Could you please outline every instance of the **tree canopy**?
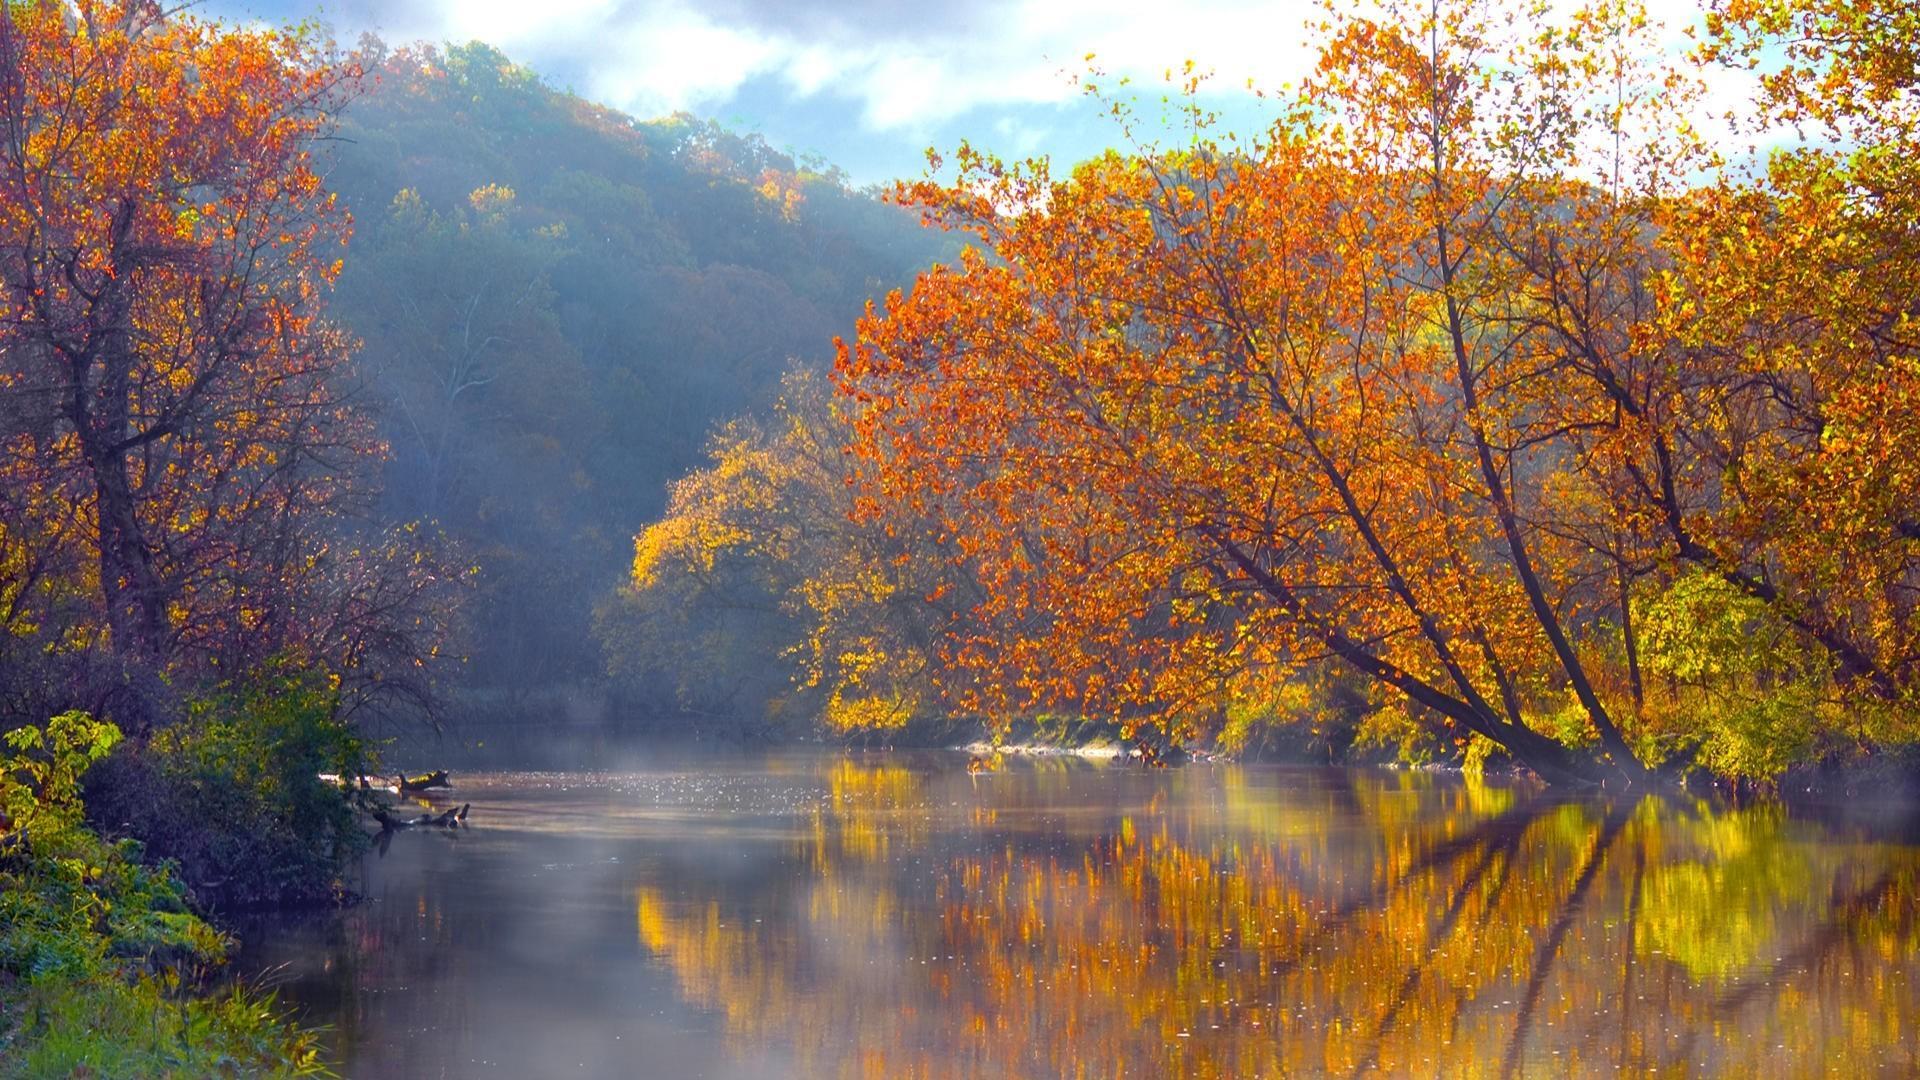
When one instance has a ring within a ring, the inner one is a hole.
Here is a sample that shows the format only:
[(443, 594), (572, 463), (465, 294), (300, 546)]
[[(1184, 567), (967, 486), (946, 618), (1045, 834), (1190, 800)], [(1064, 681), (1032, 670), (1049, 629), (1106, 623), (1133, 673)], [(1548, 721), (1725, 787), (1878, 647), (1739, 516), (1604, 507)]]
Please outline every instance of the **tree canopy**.
[(1765, 118), (1828, 124), (1836, 137), (1776, 150), (1757, 177), (1722, 162), (1684, 125), (1664, 124), (1691, 72), (1660, 69), (1642, 12), (1628, 3), (1586, 7), (1565, 22), (1502, 20), (1484, 4), (1399, 5), (1330, 23), (1315, 76), (1264, 138), (1240, 145), (1215, 139), (1196, 103), (1192, 144), (1108, 155), (1056, 178), (1045, 161), (1013, 166), (963, 147), (955, 182), (908, 185), (901, 196), (973, 246), (871, 311), (840, 355), (840, 381), (855, 403), (862, 511), (910, 507), (986, 593), (946, 641), (947, 689), (961, 707), (1000, 716), (1065, 707), (1198, 734), (1236, 700), (1270, 698), (1329, 659), (1373, 682), (1381, 701), (1458, 740), (1487, 739), (1549, 778), (1641, 780), (1650, 766), (1704, 759), (1732, 775), (1774, 775), (1788, 758), (1837, 746), (1911, 740), (1920, 651), (1916, 366), (1910, 40), (1899, 12), (1816, 5), (1717, 7), (1694, 64), (1758, 62), (1772, 41), (1834, 36), (1846, 49), (1798, 51), (1766, 81)]

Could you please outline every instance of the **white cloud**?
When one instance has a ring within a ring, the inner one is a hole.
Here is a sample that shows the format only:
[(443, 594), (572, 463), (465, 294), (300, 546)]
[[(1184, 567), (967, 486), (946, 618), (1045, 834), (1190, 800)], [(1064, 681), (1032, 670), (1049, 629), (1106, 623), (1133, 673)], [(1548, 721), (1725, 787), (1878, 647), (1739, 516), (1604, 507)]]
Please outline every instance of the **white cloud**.
[(744, 82), (774, 65), (785, 49), (785, 43), (763, 37), (748, 29), (724, 26), (691, 9), (662, 5), (646, 11), (640, 19), (625, 19), (602, 26), (594, 36), (594, 59), (581, 65), (587, 95), (644, 116), (712, 106), (729, 98)]
[(372, 27), (389, 36), (401, 40), (421, 38), (459, 42), (478, 40), (504, 46), (509, 43), (522, 48), (562, 40), (576, 27), (600, 24), (617, 15), (618, 0), (550, 0), (536, 5), (512, 0), (432, 0), (418, 4), (397, 4), (380, 11), (380, 17), (370, 20)]
[[(1149, 81), (1193, 58), (1216, 71), (1223, 86), (1243, 86), (1250, 76), (1268, 85), (1297, 78), (1304, 53), (1299, 46), (1308, 0), (1257, 3), (1217, 0), (1185, 5), (1177, 14), (1161, 3), (1090, 0), (1020, 0), (1002, 14), (996, 34), (923, 42), (909, 52), (848, 49), (835, 88), (861, 101), (865, 123), (874, 130), (919, 130), (985, 106), (1056, 104), (1076, 95), (1075, 78), (1085, 70), (1085, 55), (1093, 52), (1103, 70)], [(797, 91), (806, 91), (820, 83), (796, 76), (792, 68), (780, 72)]]
[(1191, 57), (1218, 71), (1224, 85), (1241, 86), (1249, 76), (1269, 85), (1298, 76), (1300, 29), (1312, 5), (1308, 0), (1201, 0), (1173, 13), (1165, 4), (1130, 0), (1019, 0), (994, 12), (995, 33), (945, 34), (893, 27), (885, 38), (864, 36), (860, 27), (840, 19), (770, 27), (721, 20), (706, 10), (673, 0), (626, 4), (616, 0), (434, 0), (390, 20), (386, 30), (398, 36), (484, 40), (545, 70), (561, 71), (591, 96), (642, 115), (722, 103), (751, 79), (773, 77), (799, 97), (828, 93), (857, 101), (863, 125), (878, 132), (915, 132), (981, 107), (1055, 103), (1071, 98), (1084, 55), (1094, 51), (1108, 70), (1149, 79)]
[[(1191, 59), (1221, 93), (1237, 93), (1251, 83), (1270, 91), (1299, 82), (1313, 63), (1308, 24), (1323, 14), (1317, 0), (1141, 0), (978, 0), (917, 17), (898, 0), (504, 0), (406, 0), (376, 7), (390, 36), (486, 41), (594, 99), (643, 117), (681, 110), (723, 114), (750, 82), (762, 96), (753, 108), (766, 109), (765, 89), (781, 90), (843, 154), (852, 142), (907, 145), (950, 136), (959, 120), (983, 133), (1008, 117), (1024, 126), (1001, 132), (994, 148), (1011, 156), (1049, 150), (1048, 136), (1084, 150), (1089, 133), (1046, 128), (1059, 105), (1075, 98), (1088, 53), (1095, 54), (1107, 90), (1122, 76), (1148, 101), (1159, 95), (1164, 75)], [(1715, 72), (1690, 114), (1701, 131), (1725, 141), (1717, 115), (1746, 101), (1753, 87), (1749, 72)], [(1675, 56), (1688, 45), (1680, 25), (1666, 26), (1657, 45)], [(1083, 126), (1092, 130), (1096, 110), (1085, 109)], [(1563, 13), (1575, 0), (1554, 0)], [(1521, 0), (1494, 0), (1518, 10)]]

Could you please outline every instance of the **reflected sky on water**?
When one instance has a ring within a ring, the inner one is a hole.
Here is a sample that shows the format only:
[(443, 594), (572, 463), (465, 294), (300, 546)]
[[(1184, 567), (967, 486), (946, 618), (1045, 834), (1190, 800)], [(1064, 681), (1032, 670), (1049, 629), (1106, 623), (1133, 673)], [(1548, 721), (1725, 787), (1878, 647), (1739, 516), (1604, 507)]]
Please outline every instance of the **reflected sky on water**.
[(1884, 1076), (1920, 1070), (1920, 847), (1809, 821), (1771, 805), (1732, 808), (1688, 800), (1564, 800), (1536, 790), (1424, 774), (1197, 765), (1160, 771), (1059, 759), (1006, 761), (997, 771), (969, 774), (963, 754), (749, 758), (621, 773), (456, 775), (456, 800), (474, 804), (466, 832), (409, 831), (365, 862), (358, 908), (243, 925), (242, 969), (261, 972), (309, 1022), (328, 1025), (345, 1077), (587, 1076), (768, 1077), (1447, 1075)]

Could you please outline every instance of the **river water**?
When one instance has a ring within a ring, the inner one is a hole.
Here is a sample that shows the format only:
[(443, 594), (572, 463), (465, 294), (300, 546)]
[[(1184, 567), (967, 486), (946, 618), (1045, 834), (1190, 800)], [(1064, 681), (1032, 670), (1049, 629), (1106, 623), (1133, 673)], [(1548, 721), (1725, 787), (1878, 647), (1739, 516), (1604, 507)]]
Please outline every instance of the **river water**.
[(1194, 765), (1157, 771), (1063, 759), (1009, 760), (993, 771), (969, 772), (964, 754), (770, 756), (591, 773), (455, 775), (454, 800), (473, 804), (466, 830), (402, 832), (359, 871), (364, 903), (344, 911), (246, 925), (240, 967), (273, 985), (307, 1022), (326, 1025), (344, 1077), (1085, 1077), (1399, 1075), (1909, 1076), (1920, 1068), (1920, 849), (1900, 830), (1829, 826), (1770, 805), (1731, 807), (1684, 799), (1567, 801), (1530, 788), (1411, 773)]

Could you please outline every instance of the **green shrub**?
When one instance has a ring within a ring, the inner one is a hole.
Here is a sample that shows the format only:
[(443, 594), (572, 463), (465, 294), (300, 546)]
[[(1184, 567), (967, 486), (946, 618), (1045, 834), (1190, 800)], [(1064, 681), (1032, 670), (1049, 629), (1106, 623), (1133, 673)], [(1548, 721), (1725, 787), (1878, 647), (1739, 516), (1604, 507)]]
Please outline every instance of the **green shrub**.
[(1809, 649), (1769, 606), (1713, 575), (1695, 571), (1682, 576), (1657, 595), (1636, 605), (1643, 661), (1659, 692), (1648, 702), (1653, 737), (1660, 742), (1696, 748), (1698, 762), (1720, 776), (1769, 782), (1790, 767), (1815, 759), (1824, 751), (1819, 734), (1846, 731), (1845, 710), (1835, 696), (1831, 665), (1820, 651)]
[(16, 1007), (22, 1028), (0, 1044), (0, 1078), (83, 1077), (163, 1080), (226, 1076), (293, 1077), (330, 1075), (323, 1062), (318, 1035), (286, 1024), (273, 997), (235, 989), (205, 997), (182, 996), (178, 982), (144, 974), (129, 981), (108, 977), (44, 980), (27, 987)]
[(190, 704), (185, 719), (156, 733), (139, 754), (117, 754), (96, 773), (87, 793), (94, 821), (105, 830), (139, 837), (152, 857), (174, 860), (199, 903), (214, 910), (335, 901), (341, 893), (341, 870), (366, 844), (347, 791), (320, 779), (322, 773), (355, 776), (367, 760), (362, 742), (338, 714), (336, 693), (326, 678), (285, 665), (277, 665)]
[(0, 1076), (194, 1077), (218, 1075), (313, 1075), (323, 1073), (314, 1036), (285, 1024), (270, 999), (237, 988), (207, 999), (183, 993), (225, 958), (227, 939), (187, 909), (184, 889), (166, 867), (144, 865), (136, 841), (107, 842), (86, 827), (80, 793), (81, 777), (120, 743), (118, 728), (80, 713), (65, 713), (41, 727), (21, 727), (5, 736), (11, 753), (0, 764), (0, 956)]

